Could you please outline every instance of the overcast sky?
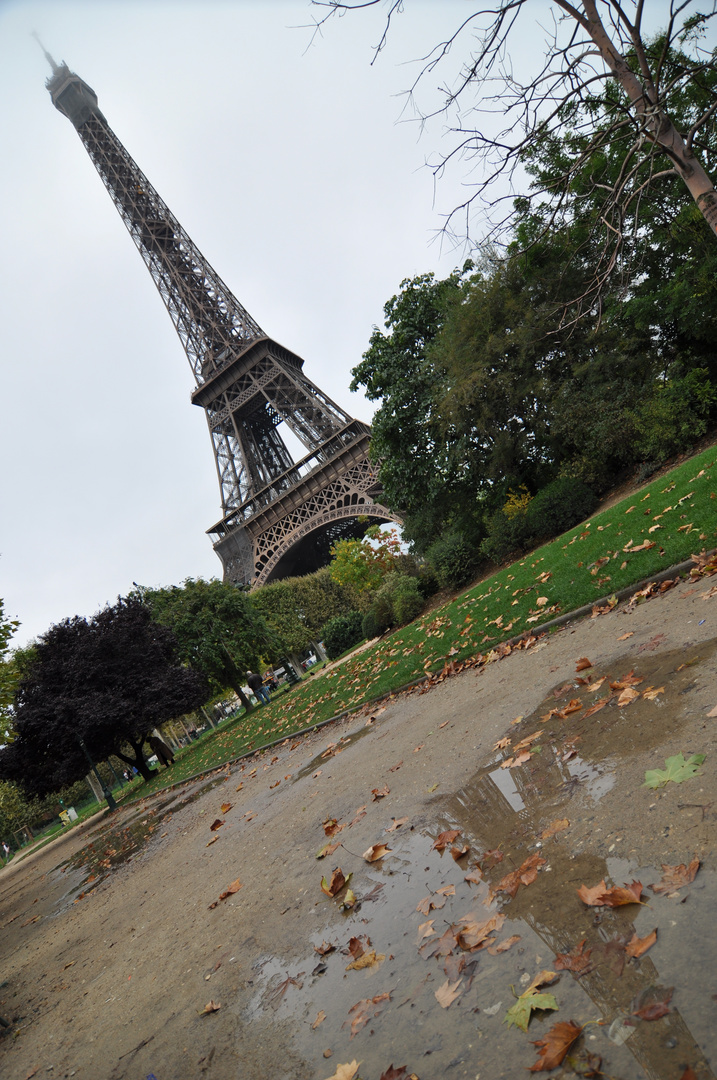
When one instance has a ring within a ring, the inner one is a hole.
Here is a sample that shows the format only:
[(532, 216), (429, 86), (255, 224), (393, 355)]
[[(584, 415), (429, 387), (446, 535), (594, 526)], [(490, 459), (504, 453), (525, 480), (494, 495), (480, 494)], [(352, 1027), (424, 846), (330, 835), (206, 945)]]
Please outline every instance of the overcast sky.
[[(15, 643), (22, 644), (65, 616), (91, 613), (137, 583), (166, 586), (190, 576), (220, 576), (221, 566), (204, 531), (220, 518), (219, 486), (203, 411), (189, 403), (193, 382), (186, 356), (150, 277), (70, 122), (54, 109), (43, 83), (50, 69), (30, 33), (36, 29), (48, 49), (93, 87), (108, 122), (211, 263), (266, 333), (304, 357), (306, 374), (356, 417), (370, 421), (373, 406), (349, 390), (351, 368), (359, 361), (386, 302), (405, 277), (432, 270), (444, 277), (466, 254), (434, 241), (443, 213), (465, 198), (459, 169), (434, 192), (432, 175), (422, 164), (440, 143), (440, 123), (421, 136), (418, 124), (402, 120), (402, 92), (414, 78), (415, 61), (467, 13), (465, 0), (410, 0), (377, 63), (370, 62), (384, 23), (379, 8), (333, 20), (312, 40), (309, 0), (85, 0), (0, 0), (0, 147), (0, 223), (4, 244), (0, 269), (3, 485), (0, 526), (0, 591), (8, 614), (23, 622)], [(526, 55), (541, 45), (534, 29), (525, 40)]]

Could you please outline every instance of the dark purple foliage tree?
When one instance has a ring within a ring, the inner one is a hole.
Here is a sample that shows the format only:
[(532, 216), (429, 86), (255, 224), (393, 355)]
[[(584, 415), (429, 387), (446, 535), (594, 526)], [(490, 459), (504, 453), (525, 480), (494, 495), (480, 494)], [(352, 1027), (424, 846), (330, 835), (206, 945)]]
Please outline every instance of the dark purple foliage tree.
[(83, 741), (94, 763), (113, 754), (137, 769), (146, 781), (153, 775), (143, 756), (143, 745), (153, 728), (204, 703), (209, 693), (205, 677), (179, 662), (176, 639), (170, 630), (154, 622), (147, 607), (137, 598), (120, 598), (88, 620), (77, 616), (52, 626), (39, 640), (30, 672), (21, 680), (15, 699), (15, 741), (0, 752), (0, 778), (17, 782), (27, 794), (40, 796), (77, 781), (89, 771)]

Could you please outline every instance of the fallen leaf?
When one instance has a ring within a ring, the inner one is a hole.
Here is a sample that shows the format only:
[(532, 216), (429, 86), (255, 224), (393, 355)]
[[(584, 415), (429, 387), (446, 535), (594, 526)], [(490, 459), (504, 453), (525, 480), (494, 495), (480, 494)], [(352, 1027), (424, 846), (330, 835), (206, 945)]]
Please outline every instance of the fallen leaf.
[[(495, 751), (506, 748), (511, 745), (511, 741), (509, 737), (504, 737), (496, 742), (493, 748), (494, 752)], [(714, 711), (717, 716), (717, 706)]]
[(607, 888), (604, 879), (596, 887), (589, 888), (583, 885), (577, 890), (579, 898), (588, 906), (599, 906), (616, 907), (634, 903), (641, 903), (642, 886), (640, 882), (634, 880), (630, 886)]
[(622, 641), (626, 640), (632, 636), (634, 636), (634, 632), (628, 632), (617, 638), (618, 641)]
[(622, 690), (631, 686), (638, 685), (644, 681), (643, 677), (635, 676), (634, 669), (619, 680), (609, 684), (612, 690)]
[(474, 951), (480, 948), (491, 934), (500, 930), (505, 920), (505, 916), (499, 913), (480, 923), (473, 915), (467, 916), (460, 920), (457, 931), (454, 936), (456, 944), (466, 951)]
[(382, 858), (392, 850), (384, 844), (380, 843), (372, 846), (363, 853), (363, 857), (365, 861), (372, 863)]
[(220, 809), (222, 814), (227, 814), (232, 808), (232, 804), (228, 803), (223, 803)]
[(337, 1066), (335, 1073), (326, 1080), (354, 1080), (359, 1067), (359, 1063), (355, 1060), (349, 1063)]
[(521, 750), (528, 746), (543, 735), (543, 732), (539, 730), (524, 738), (520, 742), (516, 743), (514, 749), (517, 750)]
[(376, 801), (386, 796), (390, 793), (387, 785), (385, 785), (379, 789), (372, 789), (372, 801)]
[(387, 833), (393, 832), (409, 821), (408, 817), (397, 819), (392, 819), (392, 825), (383, 830)]
[(582, 719), (585, 720), (606, 706), (613, 696), (608, 694), (606, 697), (599, 699), (591, 706), (585, 712)]
[(592, 948), (585, 949), (586, 939), (584, 939), (568, 953), (556, 955), (555, 965), (556, 969), (571, 971), (576, 977), (580, 977), (592, 970), (594, 965), (590, 959)]
[(225, 822), (222, 820), (217, 818), (210, 826), (210, 831), (215, 831), (224, 825)]
[(657, 939), (657, 928), (643, 938), (639, 938), (636, 931), (626, 946), (626, 951), (627, 955), (633, 958), (638, 958), (650, 949), (655, 943)]
[(521, 884), (527, 886), (536, 880), (539, 867), (545, 864), (546, 860), (538, 854), (534, 854), (525, 859), (521, 866), (501, 879), (495, 887), (489, 893), (489, 903), (499, 893), (503, 892), (514, 898)]
[(516, 943), (521, 940), (521, 935), (513, 935), (497, 945), (491, 946), (487, 949), (488, 953), (492, 955), (497, 955), (507, 951)]
[(469, 854), (471, 848), (467, 845), (460, 845), (462, 846), (451, 847), (451, 854), (454, 860), (457, 861)]
[(507, 1012), (504, 1021), (510, 1027), (514, 1025), (527, 1032), (531, 1013), (533, 1009), (552, 1010), (558, 1010), (557, 1003), (553, 995), (548, 993), (538, 993), (539, 987), (552, 982), (556, 977), (554, 972), (546, 971), (541, 971), (531, 983), (524, 993), (520, 995), (515, 1003)]
[(331, 855), (341, 846), (341, 842), (339, 840), (338, 842), (327, 844), (316, 854), (316, 859), (321, 859)]
[(438, 725), (439, 729), (441, 729), (447, 726), (450, 722), (449, 720), (446, 721)]
[(378, 1080), (418, 1080), (415, 1074), (407, 1075), (406, 1071), (407, 1067), (405, 1066), (395, 1069), (392, 1064), (381, 1076)]
[(394, 766), (389, 768), (389, 772), (394, 772), (398, 770), (403, 765), (403, 761), (402, 760)]
[(414, 748), (413, 752), (416, 753), (420, 752), (423, 748), (425, 744), (419, 744)]
[[(368, 999), (363, 999), (355, 1004), (349, 1011), (351, 1035), (351, 1039), (373, 1018), (378, 1017), (390, 998), (390, 993), (386, 992)], [(347, 1026), (347, 1020), (343, 1026)]]
[(220, 893), (218, 901), (215, 901), (209, 905), (209, 909), (213, 909), (217, 907), (219, 902), (224, 900), (239, 891), (242, 887), (241, 880), (237, 879), (233, 882), (232, 882), (224, 892)]
[(327, 818), (322, 824), (325, 834), (330, 837), (334, 835), (337, 830), (338, 832), (338, 824), (337, 819)]
[(371, 950), (362, 954), (346, 966), (345, 970), (362, 970), (370, 967), (377, 968), (385, 958), (385, 954), (377, 954), (375, 950)]
[(314, 950), (321, 956), (327, 955), (333, 951), (335, 951), (336, 946), (330, 943), (322, 942), (322, 944), (318, 946), (314, 946)]
[(623, 707), (630, 704), (635, 700), (640, 697), (640, 692), (635, 690), (633, 687), (626, 687), (620, 694), (617, 700), (618, 707)]
[(577, 661), (576, 666), (576, 672), (579, 672), (593, 666), (591, 661), (586, 657), (582, 657)]
[(219, 836), (215, 836), (204, 846), (208, 847), (217, 842), (219, 838)]
[(696, 856), (689, 865), (681, 864), (672, 866), (662, 863), (663, 876), (659, 884), (648, 886), (656, 894), (673, 892), (694, 881), (695, 877), (700, 865), (700, 861)]
[(483, 879), (483, 875), (481, 870), (478, 866), (474, 870), (464, 876), (464, 880), (468, 882), (477, 884), (481, 883)]
[(437, 782), (427, 789), (428, 793), (432, 793), (439, 787), (439, 783)]
[(632, 1012), (633, 1015), (647, 1021), (655, 1020), (670, 1013), (669, 1003), (674, 992), (674, 987), (661, 988), (650, 987), (642, 991), (632, 1003), (635, 1007)]
[(212, 1000), (210, 1000), (205, 1006), (199, 1015), (206, 1015), (220, 1010), (221, 1004)]
[(326, 1018), (327, 1013), (320, 1009), (315, 1020), (311, 1026), (314, 1031)]
[(355, 906), (356, 900), (355, 894), (353, 893), (352, 889), (348, 888), (340, 906), (345, 910), (350, 910)]
[(490, 849), (484, 853), (481, 859), (481, 867), (484, 872), (492, 868), (499, 863), (503, 861), (504, 857), (504, 853), (499, 849)]
[(359, 936), (352, 936), (349, 941), (347, 947), (350, 954), (354, 959), (356, 959), (365, 953), (364, 942), (368, 947), (370, 944), (370, 939), (364, 935)]
[(443, 832), (437, 837), (432, 846), (432, 850), (442, 851), (456, 839), (460, 834), (460, 830), (448, 830)]
[(242, 790), (243, 786), (243, 782), (242, 782), (237, 786), (236, 790), (237, 792), (241, 790)]
[(642, 693), (643, 698), (647, 700), (655, 700), (657, 696), (665, 692), (665, 688), (666, 687), (662, 686), (658, 688), (649, 687), (645, 689)]
[(551, 823), (541, 834), (541, 840), (547, 839), (568, 828), (570, 824), (569, 819), (560, 819)]
[(655, 789), (669, 782), (680, 783), (696, 774), (699, 766), (704, 762), (705, 754), (695, 754), (686, 760), (681, 752), (665, 760), (665, 770), (647, 770), (645, 774), (645, 782), (643, 786)]
[(435, 997), (443, 1009), (447, 1008), (461, 995), (462, 991), (460, 988), (463, 981), (462, 977), (452, 984), (447, 979), (435, 992)]
[(549, 1071), (558, 1067), (564, 1059), (569, 1048), (582, 1032), (583, 1028), (572, 1021), (564, 1021), (556, 1024), (548, 1031), (545, 1038), (534, 1041), (539, 1056), (537, 1061), (530, 1067), (529, 1071)]
[(343, 888), (347, 883), (352, 875), (345, 876), (340, 868), (335, 868), (329, 881), (322, 877), (321, 884), (321, 889), (327, 896), (332, 897), (336, 896)]
[(435, 933), (433, 928), (434, 920), (432, 919), (419, 925), (417, 943), (418, 944), (425, 938), (430, 936)]

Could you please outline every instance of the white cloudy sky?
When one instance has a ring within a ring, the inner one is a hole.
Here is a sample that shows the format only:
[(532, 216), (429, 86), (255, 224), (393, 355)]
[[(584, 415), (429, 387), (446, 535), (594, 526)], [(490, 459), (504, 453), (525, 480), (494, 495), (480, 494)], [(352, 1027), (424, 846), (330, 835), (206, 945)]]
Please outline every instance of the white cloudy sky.
[[(133, 584), (176, 584), (186, 577), (219, 575), (221, 568), (204, 531), (220, 517), (218, 485), (204, 414), (188, 400), (193, 383), (187, 359), (149, 276), (71, 124), (53, 108), (44, 86), (48, 65), (30, 34), (37, 29), (49, 50), (94, 87), (107, 120), (210, 261), (267, 333), (305, 358), (307, 374), (352, 414), (370, 421), (372, 406), (348, 389), (351, 374), (400, 279), (431, 269), (445, 276), (466, 254), (433, 241), (443, 212), (462, 199), (458, 171), (435, 192), (424, 160), (440, 143), (439, 123), (419, 137), (418, 124), (402, 121), (402, 92), (413, 79), (415, 61), (468, 11), (465, 0), (411, 0), (376, 65), (369, 62), (384, 23), (379, 9), (333, 20), (312, 43), (310, 0), (0, 0), (0, 228), (4, 242), (0, 270), (2, 497), (0, 504), (0, 591), (8, 614), (22, 621), (20, 644), (66, 616), (91, 613)], [(535, 30), (524, 41), (527, 54), (541, 45)]]

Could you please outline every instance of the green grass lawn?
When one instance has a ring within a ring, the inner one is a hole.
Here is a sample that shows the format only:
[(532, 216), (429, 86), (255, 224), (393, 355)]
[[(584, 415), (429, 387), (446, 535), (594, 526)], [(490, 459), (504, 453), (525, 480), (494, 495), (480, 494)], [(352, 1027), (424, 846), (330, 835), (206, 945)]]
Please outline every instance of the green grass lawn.
[(234, 758), (389, 692), (442, 667), (447, 659), (461, 660), (489, 650), (502, 641), (637, 582), (717, 544), (717, 471), (711, 479), (717, 460), (717, 448), (711, 447), (610, 508), (476, 585), (450, 603), (404, 627), (333, 670), (318, 673), (261, 708), (181, 752), (174, 765), (131, 795), (143, 795)]

